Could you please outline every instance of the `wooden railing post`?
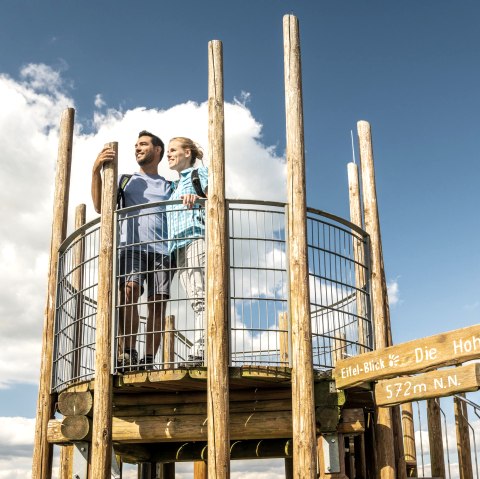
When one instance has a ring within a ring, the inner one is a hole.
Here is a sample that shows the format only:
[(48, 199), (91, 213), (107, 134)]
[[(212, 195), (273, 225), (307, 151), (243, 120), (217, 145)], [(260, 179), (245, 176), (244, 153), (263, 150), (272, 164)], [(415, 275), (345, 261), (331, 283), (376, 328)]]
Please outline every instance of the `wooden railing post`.
[(175, 353), (174, 349), (175, 339), (175, 315), (169, 315), (165, 317), (165, 331), (163, 341), (163, 364), (165, 369), (174, 369)]
[[(84, 310), (84, 295), (82, 291), (83, 279), (83, 265), (85, 253), (85, 248), (82, 235), (78, 240), (74, 248), (73, 263), (72, 285), (76, 294), (76, 304), (74, 334), (74, 355), (72, 363), (72, 378), (77, 379), (80, 373), (82, 349), (83, 327), (84, 326), (82, 317)], [(86, 220), (86, 204), (81, 204), (77, 206), (75, 213), (75, 231), (84, 225)]]
[[(473, 479), (473, 474), (470, 439), (469, 432), (468, 421), (467, 406), (465, 402), (454, 396), (454, 409), (456, 429), (457, 449), (458, 454), (460, 479)], [(458, 395), (462, 397), (466, 397), (463, 393)]]
[(225, 172), (223, 65), (222, 42), (214, 40), (208, 44), (209, 60), (208, 100), (209, 108), (209, 153), (210, 157), (207, 225), (208, 246), (207, 251), (207, 384), (208, 436), (208, 475), (216, 479), (226, 479), (230, 477), (230, 466), (229, 447), (230, 441), (229, 418), (229, 334), (227, 310), (228, 294), (227, 249), (228, 237), (226, 229)]
[(116, 285), (113, 276), (113, 269), (115, 258), (115, 250), (114, 225), (116, 201), (118, 150), (118, 144), (115, 142), (110, 144), (116, 154), (114, 161), (105, 164), (103, 171), (103, 182), (101, 211), (99, 259), (98, 274), (98, 294), (96, 332), (95, 376), (95, 385), (93, 419), (91, 471), (94, 478), (105, 478), (110, 477), (111, 471), (112, 443), (112, 391), (113, 387), (111, 370), (112, 350), (112, 302)]
[(293, 455), (294, 479), (316, 479), (317, 468), (316, 461), (316, 436), (313, 379), (312, 332), (311, 324), (307, 241), (306, 212), (305, 165), (300, 44), (298, 19), (292, 15), (284, 15), (283, 20), (285, 88), (286, 114), (287, 195), (288, 209), (288, 251), (290, 267), (289, 272), (290, 293), (289, 304), (289, 316), (291, 320), (292, 354), (292, 395)]
[(428, 430), (430, 453), (431, 471), (432, 477), (440, 477), (445, 478), (445, 463), (442, 438), (441, 414), (440, 409), (440, 403), (438, 398), (427, 399), (427, 414)]
[(417, 476), (417, 469), (416, 450), (415, 435), (412, 403), (406, 403), (402, 405), (402, 415), (403, 437), (405, 457), (407, 468), (407, 477)]
[[(366, 311), (364, 299), (364, 295), (359, 290), (365, 289), (366, 278), (365, 271), (360, 265), (365, 263), (365, 245), (357, 240), (355, 235), (354, 238), (353, 250), (355, 265), (355, 285), (357, 289), (356, 298), (356, 306), (357, 310), (359, 353), (368, 351), (365, 347), (368, 338), (366, 321), (364, 319), (366, 316)], [(350, 212), (350, 221), (359, 228), (363, 228), (363, 217), (362, 212), (358, 169), (357, 165), (353, 163), (349, 163), (347, 167), (348, 175)]]
[[(383, 268), (382, 249), (375, 180), (373, 152), (371, 132), (369, 123), (365, 121), (357, 122), (362, 174), (362, 186), (364, 203), (365, 229), (370, 236), (371, 254), (371, 279), (373, 319), (376, 349), (388, 347), (388, 331), (386, 313), (386, 300), (383, 285)], [(377, 407), (375, 417), (375, 424), (377, 459), (377, 476), (382, 479), (395, 479), (395, 462), (394, 441), (391, 412), (389, 408)]]
[(72, 150), (74, 119), (74, 108), (68, 108), (63, 113), (60, 126), (59, 142), (55, 184), (52, 231), (50, 251), (50, 258), (46, 305), (44, 315), (44, 321), (40, 378), (36, 417), (32, 472), (32, 479), (46, 479), (51, 477), (52, 465), (53, 445), (49, 444), (47, 440), (48, 421), (52, 418), (54, 405), (52, 400), (51, 387), (53, 360), (52, 356), (54, 337), (54, 319), (56, 296), (56, 277), (58, 261), (58, 250), (66, 235)]

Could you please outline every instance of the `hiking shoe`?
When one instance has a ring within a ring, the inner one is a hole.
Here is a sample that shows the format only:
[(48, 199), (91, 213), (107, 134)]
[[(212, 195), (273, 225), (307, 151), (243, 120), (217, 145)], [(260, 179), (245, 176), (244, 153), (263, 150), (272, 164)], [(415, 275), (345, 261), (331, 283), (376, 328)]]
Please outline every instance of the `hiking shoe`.
[(138, 370), (143, 371), (153, 369), (154, 357), (155, 356), (147, 355), (145, 357), (141, 359), (139, 365)]
[(123, 373), (136, 370), (138, 369), (138, 355), (137, 351), (133, 349), (131, 350), (126, 349), (123, 353), (119, 354), (117, 360), (117, 372)]
[(204, 364), (204, 357), (202, 356), (194, 355), (190, 355), (189, 354), (188, 359), (187, 367), (202, 367)]

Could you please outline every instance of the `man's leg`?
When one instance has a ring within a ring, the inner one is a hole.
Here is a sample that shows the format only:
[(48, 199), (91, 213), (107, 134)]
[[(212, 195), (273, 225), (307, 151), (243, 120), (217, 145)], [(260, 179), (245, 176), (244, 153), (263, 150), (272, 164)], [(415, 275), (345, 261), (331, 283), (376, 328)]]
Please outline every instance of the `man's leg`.
[(149, 303), (148, 306), (147, 329), (146, 338), (146, 356), (153, 359), (157, 353), (163, 337), (164, 327), (164, 320), (166, 307), (168, 296), (161, 294), (156, 294), (148, 298)]
[(128, 282), (121, 286), (120, 299), (121, 303), (120, 308), (119, 336), (123, 338), (123, 350), (136, 350), (136, 337), (138, 332), (139, 324), (138, 302), (141, 292), (140, 285), (135, 282)]

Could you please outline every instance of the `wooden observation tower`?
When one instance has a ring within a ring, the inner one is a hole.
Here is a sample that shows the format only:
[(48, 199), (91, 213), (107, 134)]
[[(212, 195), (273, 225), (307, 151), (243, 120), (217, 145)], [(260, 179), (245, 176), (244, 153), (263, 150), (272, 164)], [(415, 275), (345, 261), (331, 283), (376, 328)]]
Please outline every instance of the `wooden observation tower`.
[[(85, 204), (77, 208), (74, 232), (67, 237), (66, 232), (74, 111), (68, 108), (62, 119), (57, 169), (48, 290), (33, 463), (33, 479), (52, 478), (53, 446), (60, 446), (60, 477), (83, 479), (121, 478), (122, 463), (137, 463), (139, 478), (175, 478), (175, 462), (194, 461), (194, 479), (228, 479), (231, 459), (284, 458), (286, 479), (403, 477), (415, 467), (415, 447), (408, 407), (404, 410), (404, 425), (399, 407), (377, 406), (370, 382), (342, 385), (349, 377), (360, 378), (359, 367), (348, 362), (392, 345), (375, 187), (370, 126), (366, 121), (357, 123), (361, 156), (363, 209), (357, 165), (348, 165), (351, 217), (349, 221), (306, 206), (301, 72), (298, 20), (290, 14), (284, 17), (284, 40), (287, 160), (287, 200), (286, 204), (225, 199), (223, 66), (221, 42), (209, 42), (209, 197), (205, 203), (207, 252), (205, 325), (195, 326), (187, 299), (170, 298), (162, 330), (147, 332), (143, 315), (140, 320), (139, 349), (144, 351), (147, 334), (159, 335), (161, 345), (150, 368), (118, 368), (118, 355), (122, 340), (117, 318), (123, 312), (118, 297), (118, 232), (125, 210), (116, 211), (117, 161), (103, 168), (102, 217), (85, 224)], [(206, 356), (200, 363), (189, 360), (196, 333), (206, 335)], [(376, 371), (380, 362), (372, 358), (371, 369)], [(137, 306), (151, 307), (145, 301)]]

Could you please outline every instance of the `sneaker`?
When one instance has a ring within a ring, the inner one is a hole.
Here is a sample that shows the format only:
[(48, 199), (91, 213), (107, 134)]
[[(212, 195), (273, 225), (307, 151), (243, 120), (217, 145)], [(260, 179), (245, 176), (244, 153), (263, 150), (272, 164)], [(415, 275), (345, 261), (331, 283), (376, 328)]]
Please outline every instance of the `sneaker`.
[(187, 366), (190, 367), (202, 367), (204, 364), (204, 358), (202, 354), (202, 356), (194, 355), (189, 355), (188, 357), (188, 361)]
[(137, 351), (133, 349), (131, 350), (126, 349), (123, 353), (119, 354), (117, 360), (117, 372), (122, 373), (133, 371), (138, 369), (138, 355)]
[(154, 357), (155, 356), (147, 355), (145, 357), (141, 359), (139, 365), (138, 370), (143, 371), (153, 369)]

